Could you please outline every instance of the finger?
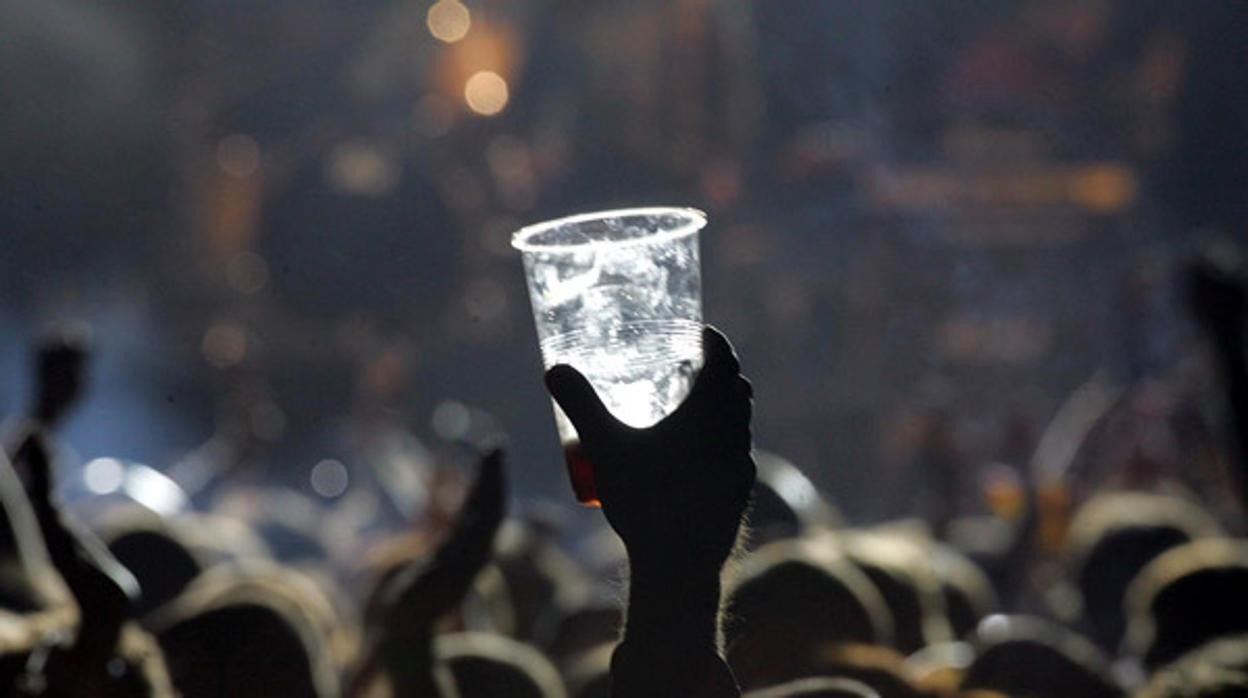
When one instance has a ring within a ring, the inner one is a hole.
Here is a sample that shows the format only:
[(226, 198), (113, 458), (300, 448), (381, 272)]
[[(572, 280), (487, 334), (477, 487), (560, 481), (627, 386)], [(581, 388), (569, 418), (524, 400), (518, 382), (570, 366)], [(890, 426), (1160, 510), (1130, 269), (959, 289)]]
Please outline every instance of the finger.
[(732, 376), (740, 373), (740, 365), (735, 350), (725, 335), (710, 324), (703, 327), (702, 338), (704, 361), (704, 372), (709, 372), (714, 374)]
[(715, 328), (709, 325), (704, 327), (702, 335), (704, 360), (703, 365), (695, 379), (686, 403), (706, 403), (716, 410), (720, 410), (737, 405), (741, 387), (737, 382), (742, 380), (739, 374), (740, 366), (735, 352), (727, 338)]
[(583, 440), (593, 441), (598, 436), (616, 425), (616, 421), (599, 398), (593, 387), (583, 375), (571, 366), (561, 364), (553, 367), (546, 374), (546, 385), (553, 398), (569, 419)]
[(505, 483), (503, 467), (503, 451), (495, 448), (482, 459), (476, 479), (462, 507), (454, 529), (444, 544), (435, 555), (438, 564), (448, 564), (456, 568), (462, 568), (471, 578), (487, 562), (493, 547), (493, 540), (502, 520), (505, 507)]

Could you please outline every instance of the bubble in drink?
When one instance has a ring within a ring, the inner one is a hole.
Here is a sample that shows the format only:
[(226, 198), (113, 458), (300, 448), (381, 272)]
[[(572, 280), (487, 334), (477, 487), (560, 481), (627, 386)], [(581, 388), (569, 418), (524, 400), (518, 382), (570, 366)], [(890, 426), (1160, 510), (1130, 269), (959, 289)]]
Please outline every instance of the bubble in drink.
[[(705, 223), (705, 216), (691, 209), (651, 208), (581, 215), (524, 228), (516, 234), (512, 244), (523, 252), (526, 275), (544, 365), (569, 364), (588, 378), (606, 407), (623, 423), (639, 428), (651, 426), (675, 409), (687, 394), (702, 360), (701, 283), (697, 232)], [(592, 469), (578, 448), (575, 456), (566, 459), (577, 495), (592, 490)], [(556, 422), (563, 444), (580, 443), (575, 429), (556, 405)]]

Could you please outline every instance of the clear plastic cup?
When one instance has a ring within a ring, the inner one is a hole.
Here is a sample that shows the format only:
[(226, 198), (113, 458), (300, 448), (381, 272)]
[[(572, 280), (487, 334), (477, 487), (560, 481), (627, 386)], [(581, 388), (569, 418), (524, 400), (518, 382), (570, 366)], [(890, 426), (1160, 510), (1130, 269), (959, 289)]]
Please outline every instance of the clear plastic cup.
[[(701, 282), (698, 234), (707, 221), (703, 212), (686, 208), (655, 207), (582, 214), (528, 226), (514, 234), (512, 246), (521, 251), (544, 367), (565, 363), (584, 374), (613, 415), (628, 425), (647, 428), (672, 412), (685, 397), (702, 362)], [(598, 504), (591, 465), (585, 457), (575, 429), (556, 404), (555, 418), (575, 493), (582, 504)]]

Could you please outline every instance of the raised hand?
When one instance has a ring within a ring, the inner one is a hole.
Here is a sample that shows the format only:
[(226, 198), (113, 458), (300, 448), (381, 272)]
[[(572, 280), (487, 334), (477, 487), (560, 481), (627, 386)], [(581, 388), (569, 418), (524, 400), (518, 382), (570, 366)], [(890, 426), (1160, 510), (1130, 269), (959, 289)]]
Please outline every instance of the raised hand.
[(14, 462), (28, 474), (27, 493), (53, 566), (63, 579), (79, 610), (79, 621), (75, 639), (69, 647), (52, 653), (44, 672), (49, 687), (60, 687), (60, 694), (54, 691), (48, 695), (88, 695), (77, 690), (85, 686), (102, 687), (119, 678), (110, 672), (109, 663), (116, 658), (123, 624), (132, 617), (132, 610), (139, 593), (134, 577), (108, 553), (106, 548), (85, 531), (75, 529), (63, 517), (52, 495), (51, 463), (46, 443), (38, 432), (31, 432), (15, 453)]
[(36, 351), (35, 360), (35, 391), (32, 408), (32, 417), (47, 429), (56, 426), (81, 395), (85, 381), (85, 376), (89, 352), (85, 338), (65, 330), (43, 340)]
[(709, 326), (703, 330), (704, 365), (687, 399), (669, 416), (650, 428), (636, 429), (617, 421), (600, 401), (589, 382), (571, 366), (555, 366), (546, 375), (547, 388), (575, 426), (590, 462), (605, 517), (626, 544), (630, 564), (629, 601), (624, 639), (613, 655), (611, 675), (613, 698), (665, 695), (712, 698), (740, 695), (734, 680), (719, 651), (720, 570), (736, 544), (756, 472), (751, 453), (752, 390), (726, 337)]
[(492, 554), (494, 537), (502, 521), (505, 505), (505, 484), (503, 472), (503, 452), (496, 449), (485, 456), (480, 465), (476, 480), (447, 539), (428, 562), (415, 562), (397, 574), (384, 591), (384, 602), (390, 611), (387, 615), (389, 632), (396, 634), (427, 633), (436, 621), (461, 603), (476, 576), (488, 562)]
[(594, 477), (605, 516), (627, 546), (632, 566), (667, 565), (672, 562), (719, 569), (733, 548), (756, 474), (751, 452), (752, 387), (740, 374), (739, 362), (726, 337), (710, 326), (703, 330), (704, 365), (685, 401), (669, 416), (650, 428), (638, 429), (624, 424), (609, 413), (586, 378), (569, 365), (554, 366), (546, 375), (547, 388), (575, 426), (594, 469)]
[(475, 482), (447, 539), (428, 561), (416, 561), (394, 576), (383, 591), (384, 626), (374, 629), (375, 636), (349, 683), (347, 695), (361, 695), (378, 669), (385, 668), (396, 698), (454, 698), (454, 688), (447, 673), (438, 667), (433, 656), (431, 643), (435, 622), (462, 602), (474, 579), (491, 557), (495, 536), (503, 519), (506, 498), (502, 451), (496, 448), (483, 458)]

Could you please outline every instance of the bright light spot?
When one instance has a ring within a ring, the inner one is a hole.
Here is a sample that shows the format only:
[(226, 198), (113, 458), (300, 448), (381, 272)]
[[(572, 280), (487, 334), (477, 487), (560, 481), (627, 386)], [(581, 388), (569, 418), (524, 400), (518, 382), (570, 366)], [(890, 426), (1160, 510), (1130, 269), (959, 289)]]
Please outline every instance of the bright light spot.
[(252, 252), (242, 252), (231, 259), (226, 268), (226, 277), (231, 287), (244, 294), (254, 294), (264, 289), (267, 284), (269, 276), (268, 265), (262, 257)]
[(439, 437), (449, 441), (457, 441), (463, 439), (467, 434), (471, 425), (471, 418), (470, 413), (466, 406), (459, 402), (453, 401), (445, 401), (440, 403), (435, 407), (432, 417), (432, 427)]
[(257, 142), (251, 137), (245, 134), (232, 134), (220, 140), (217, 147), (217, 160), (219, 167), (229, 175), (242, 178), (250, 176), (258, 170), (260, 165), (260, 151)]
[(174, 514), (186, 508), (188, 500), (182, 489), (170, 478), (148, 466), (142, 465), (132, 465), (125, 479), (125, 491), (132, 499), (155, 512), (164, 515)]
[(465, 85), (464, 92), (465, 99), (470, 109), (479, 114), (487, 116), (492, 116), (502, 111), (508, 102), (509, 94), (507, 83), (501, 76), (492, 71), (480, 71), (471, 76)]
[(206, 359), (215, 366), (219, 368), (224, 368), (236, 365), (242, 361), (247, 352), (247, 337), (242, 327), (232, 322), (217, 322), (208, 328), (202, 340), (201, 349)]
[(380, 197), (390, 193), (398, 183), (400, 172), (398, 163), (372, 144), (361, 141), (353, 141), (339, 145), (333, 149), (328, 158), (326, 175), (330, 183), (341, 191), (359, 196)]
[(349, 474), (344, 464), (336, 460), (326, 459), (317, 463), (313, 468), (310, 475), (311, 486), (318, 495), (327, 498), (337, 497), (346, 491), (349, 483)]
[(102, 495), (113, 493), (121, 487), (124, 477), (124, 467), (118, 460), (110, 458), (98, 458), (86, 464), (83, 475), (86, 487), (93, 493)]
[(447, 43), (453, 43), (465, 37), (471, 27), (471, 17), (468, 8), (456, 0), (440, 0), (430, 7), (427, 14), (426, 22), (430, 32), (435, 38)]

